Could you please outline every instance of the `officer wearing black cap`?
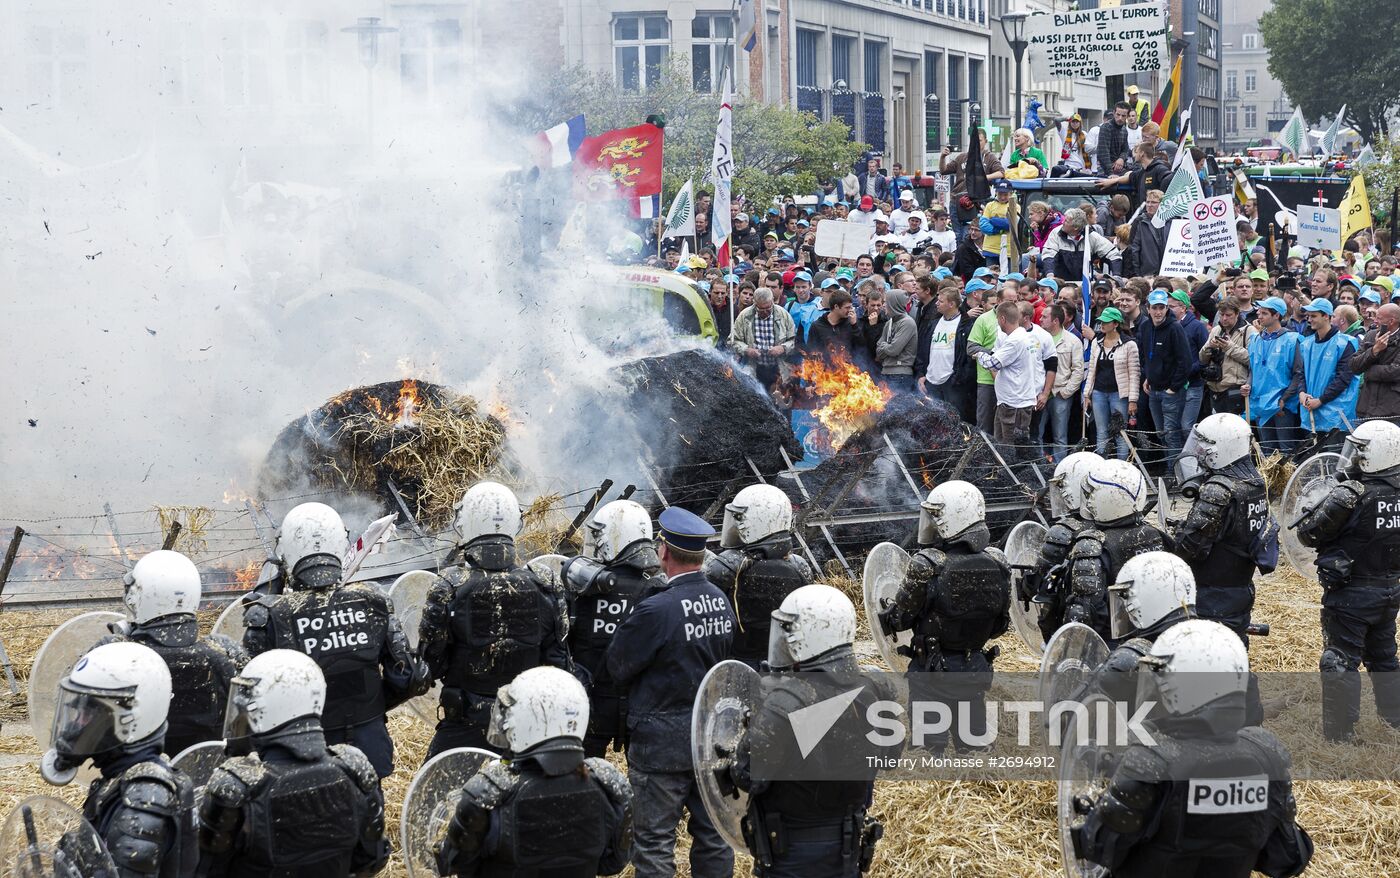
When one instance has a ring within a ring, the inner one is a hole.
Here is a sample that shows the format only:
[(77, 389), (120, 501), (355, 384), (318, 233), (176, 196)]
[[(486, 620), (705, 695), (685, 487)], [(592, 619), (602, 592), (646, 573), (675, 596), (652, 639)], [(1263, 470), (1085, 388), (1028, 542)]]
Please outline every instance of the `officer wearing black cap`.
[(733, 874), (733, 853), (706, 814), (696, 785), (689, 745), (692, 706), (699, 686), (709, 669), (729, 656), (734, 634), (734, 616), (724, 593), (701, 572), (706, 544), (717, 532), (701, 518), (683, 509), (671, 506), (660, 515), (659, 555), (668, 587), (641, 601), (617, 630), (605, 656), (610, 678), (628, 691), (628, 772), (634, 798), (634, 863), (637, 878), (675, 875), (674, 848), (677, 826), (684, 811), (690, 811), (688, 829), (693, 840), (690, 855), (691, 874), (697, 878), (727, 878)]

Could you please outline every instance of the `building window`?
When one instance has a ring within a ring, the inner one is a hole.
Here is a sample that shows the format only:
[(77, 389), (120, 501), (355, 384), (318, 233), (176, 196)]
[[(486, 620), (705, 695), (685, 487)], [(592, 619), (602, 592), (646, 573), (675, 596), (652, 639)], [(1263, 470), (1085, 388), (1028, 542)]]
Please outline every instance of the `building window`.
[(883, 152), (885, 145), (886, 116), (883, 89), (883, 72), (886, 48), (886, 44), (878, 42), (866, 41), (864, 45), (863, 62), (863, 73), (864, 93), (862, 101), (862, 119), (863, 125), (862, 138), (874, 150)]
[(852, 74), (852, 67), (856, 41), (854, 37), (838, 35), (832, 35), (832, 82), (844, 82), (846, 86), (838, 88), (833, 85), (832, 104), (832, 117), (841, 119), (848, 126), (852, 140), (856, 137), (856, 99), (855, 94), (857, 87)]
[(84, 30), (48, 23), (46, 18), (45, 23), (32, 23), (28, 29), (29, 50), (27, 64), (28, 92), (27, 99), (52, 107), (79, 103), (78, 98), (85, 89), (88, 77), (88, 34)]
[(463, 44), (461, 23), (458, 19), (406, 18), (400, 24), (400, 77), (410, 94), (426, 103), (447, 96), (460, 81)]
[(1198, 7), (1199, 14), (1215, 20), (1219, 20), (1219, 0), (1199, 0)]
[(613, 34), (616, 80), (625, 92), (640, 92), (654, 86), (659, 82), (670, 48), (669, 22), (664, 14), (618, 16), (614, 21)]
[(293, 104), (316, 105), (324, 104), (327, 99), (327, 53), (328, 30), (324, 21), (292, 21), (287, 26), (284, 44), (287, 98)]
[[(726, 52), (733, 52), (733, 20), (728, 14), (696, 15), (692, 23), (692, 62), (694, 91), (709, 94), (719, 86), (718, 78), (726, 63)], [(815, 71), (813, 75), (815, 86)]]
[(1208, 106), (1198, 106), (1193, 115), (1192, 123), (1201, 139), (1212, 140), (1216, 138), (1218, 134), (1219, 108)]
[(1198, 49), (1203, 58), (1218, 59), (1218, 29), (1199, 21), (1197, 25), (1198, 37)]
[(1224, 108), (1224, 118), (1225, 132), (1227, 136), (1238, 134), (1237, 123), (1237, 107), (1232, 105)]
[(268, 78), (269, 62), (269, 31), (264, 21), (229, 21), (223, 30), (218, 56), (222, 63), (223, 100), (226, 105), (236, 107), (266, 106), (271, 100)]
[(822, 93), (817, 80), (817, 58), (819, 41), (823, 35), (819, 32), (799, 29), (797, 33), (796, 54), (797, 98), (797, 109), (822, 117)]
[(968, 59), (968, 96), (972, 102), (980, 102), (983, 60), (978, 59)]
[(1198, 96), (1207, 99), (1217, 99), (1219, 95), (1219, 70), (1214, 68), (1202, 67), (1199, 69)]
[(1257, 92), (1257, 70), (1247, 69), (1244, 75), (1244, 92), (1249, 95)]
[(942, 59), (941, 54), (936, 52), (926, 52), (924, 58), (925, 124), (927, 149), (930, 153), (941, 148), (943, 141), (943, 134), (941, 124), (941, 107), (940, 74)]
[(1257, 50), (1259, 47), (1259, 35), (1251, 33), (1242, 35), (1242, 48), (1245, 50)]
[(1243, 106), (1243, 126), (1248, 131), (1253, 131), (1257, 126), (1257, 106), (1252, 104), (1247, 104)]
[(1226, 98), (1235, 98), (1238, 94), (1238, 78), (1236, 70), (1228, 70), (1226, 73)]

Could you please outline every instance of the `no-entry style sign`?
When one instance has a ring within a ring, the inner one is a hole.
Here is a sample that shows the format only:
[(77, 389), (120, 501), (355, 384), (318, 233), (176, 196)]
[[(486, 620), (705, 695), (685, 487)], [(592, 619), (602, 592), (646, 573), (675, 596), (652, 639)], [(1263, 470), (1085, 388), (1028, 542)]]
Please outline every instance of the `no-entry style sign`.
[(1230, 262), (1240, 259), (1240, 248), (1235, 229), (1237, 220), (1231, 200), (1227, 195), (1194, 202), (1188, 211), (1192, 221), (1191, 237), (1197, 257), (1198, 266), (1203, 269), (1223, 262)]

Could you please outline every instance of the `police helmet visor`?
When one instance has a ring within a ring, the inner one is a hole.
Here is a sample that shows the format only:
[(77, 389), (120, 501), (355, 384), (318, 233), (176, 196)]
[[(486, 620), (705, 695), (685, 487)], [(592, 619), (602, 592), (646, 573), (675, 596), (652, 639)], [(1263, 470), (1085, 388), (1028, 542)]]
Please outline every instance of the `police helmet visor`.
[(503, 686), (498, 690), (497, 697), (491, 708), (486, 738), (489, 744), (503, 751), (509, 749), (509, 740), (506, 733), (506, 713), (513, 704), (514, 700), (509, 691), (509, 686)]
[(1357, 476), (1361, 471), (1361, 466), (1365, 458), (1365, 443), (1349, 433), (1344, 440), (1337, 467), (1338, 472), (1351, 476)]
[(80, 686), (65, 680), (60, 684), (59, 703), (54, 717), (53, 734), (54, 748), (61, 755), (77, 761), (113, 750), (123, 744), (117, 733), (118, 711), (129, 709), (135, 697), (135, 687), (118, 690), (96, 690)]
[(1115, 640), (1120, 640), (1130, 637), (1137, 630), (1137, 626), (1131, 615), (1129, 604), (1129, 587), (1125, 584), (1116, 584), (1108, 588), (1108, 600), (1112, 635)]
[(1056, 520), (1071, 513), (1067, 497), (1065, 495), (1066, 476), (1062, 474), (1049, 480), (1049, 498), (1052, 515)]
[(919, 543), (925, 545), (932, 545), (940, 538), (940, 531), (937, 524), (938, 512), (926, 503), (921, 508), (917, 538)]
[(251, 711), (254, 689), (257, 681), (251, 678), (235, 677), (231, 682), (228, 700), (225, 712), (223, 728), (223, 737), (229, 741), (240, 741), (250, 738), (254, 733), (251, 717)]
[(602, 523), (595, 520), (590, 520), (584, 526), (583, 554), (589, 557), (597, 558), (604, 527)]
[(738, 506), (732, 503), (726, 505), (724, 518), (721, 528), (720, 542), (721, 548), (729, 549), (742, 547), (743, 543), (739, 528), (748, 507)]
[(767, 662), (770, 670), (780, 671), (789, 670), (797, 663), (791, 651), (791, 640), (796, 629), (797, 615), (775, 609), (771, 614), (772, 623), (770, 627)]
[(1206, 474), (1200, 463), (1199, 458), (1194, 455), (1188, 455), (1184, 450), (1173, 466), (1174, 476), (1179, 486), (1187, 497), (1194, 498), (1198, 492), (1200, 483), (1204, 480)]
[(1179, 456), (1196, 458), (1199, 466), (1203, 464), (1209, 451), (1213, 450), (1214, 444), (1201, 439), (1197, 430), (1193, 428), (1190, 432), (1184, 444)]

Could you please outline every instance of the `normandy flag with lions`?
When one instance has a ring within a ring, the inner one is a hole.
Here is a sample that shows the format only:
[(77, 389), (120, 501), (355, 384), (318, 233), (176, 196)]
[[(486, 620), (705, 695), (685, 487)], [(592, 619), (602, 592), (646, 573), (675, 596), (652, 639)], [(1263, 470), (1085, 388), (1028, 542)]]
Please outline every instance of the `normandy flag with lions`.
[(574, 158), (574, 194), (580, 201), (599, 201), (637, 198), (661, 193), (664, 130), (652, 124), (643, 124), (628, 128), (614, 130), (583, 140)]

